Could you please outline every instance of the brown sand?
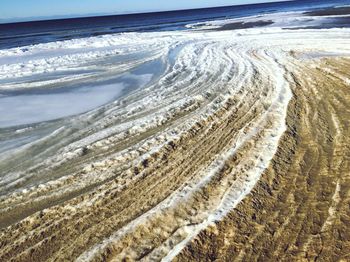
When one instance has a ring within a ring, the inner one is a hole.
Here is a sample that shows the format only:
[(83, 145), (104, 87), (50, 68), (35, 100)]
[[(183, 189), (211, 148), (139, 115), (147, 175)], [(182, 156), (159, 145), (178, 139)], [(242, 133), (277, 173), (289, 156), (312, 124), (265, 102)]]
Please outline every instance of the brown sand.
[[(350, 67), (350, 60), (324, 59), (316, 70), (304, 66), (295, 75), (294, 100), (289, 104), (288, 123), (288, 130), (284, 136), (272, 164), (261, 179), (251, 195), (244, 200), (229, 216), (214, 227), (204, 231), (178, 256), (177, 261), (212, 261), (217, 259), (224, 261), (350, 261), (350, 97), (349, 88), (339, 76), (346, 75)], [(326, 73), (322, 68), (332, 68), (337, 74)], [(307, 76), (312, 76), (311, 80), (305, 80)]]

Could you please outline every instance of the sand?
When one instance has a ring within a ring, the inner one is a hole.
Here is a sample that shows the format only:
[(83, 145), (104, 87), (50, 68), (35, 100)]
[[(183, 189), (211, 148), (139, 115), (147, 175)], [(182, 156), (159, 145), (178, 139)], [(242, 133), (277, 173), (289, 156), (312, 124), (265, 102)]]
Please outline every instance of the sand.
[(340, 7), (336, 8), (330, 8), (318, 10), (307, 12), (303, 13), (306, 15), (313, 16), (336, 16), (349, 15), (350, 13), (350, 8), (348, 7)]
[(259, 21), (253, 22), (241, 22), (229, 23), (222, 26), (218, 28), (211, 30), (231, 30), (244, 29), (257, 27), (261, 27), (265, 26), (272, 25), (274, 22), (270, 20), (265, 21), (263, 20)]
[[(322, 59), (316, 69), (310, 69), (307, 63), (294, 73), (295, 83), (293, 90), (294, 97), (288, 107), (288, 130), (283, 137), (272, 163), (266, 171), (250, 196), (245, 199), (241, 204), (224, 219), (211, 228), (202, 232), (178, 257), (176, 261), (211, 261), (218, 258), (225, 261), (299, 261), (349, 261), (350, 239), (350, 164), (349, 131), (350, 104), (348, 87), (340, 77), (346, 75), (350, 65), (350, 59)], [(335, 73), (327, 73), (326, 68), (332, 68)]]

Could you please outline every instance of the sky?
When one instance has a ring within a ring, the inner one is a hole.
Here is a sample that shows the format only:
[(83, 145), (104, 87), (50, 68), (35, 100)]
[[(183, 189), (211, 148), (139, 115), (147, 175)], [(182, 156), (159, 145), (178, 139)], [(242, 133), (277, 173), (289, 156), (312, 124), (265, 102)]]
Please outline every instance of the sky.
[(110, 14), (118, 14), (146, 12), (172, 10), (198, 8), (205, 7), (224, 6), (246, 4), (268, 2), (278, 2), (275, 0), (0, 0), (0, 21), (8, 21), (31, 20), (42, 17), (48, 18), (53, 17), (72, 17), (99, 14), (97, 15)]

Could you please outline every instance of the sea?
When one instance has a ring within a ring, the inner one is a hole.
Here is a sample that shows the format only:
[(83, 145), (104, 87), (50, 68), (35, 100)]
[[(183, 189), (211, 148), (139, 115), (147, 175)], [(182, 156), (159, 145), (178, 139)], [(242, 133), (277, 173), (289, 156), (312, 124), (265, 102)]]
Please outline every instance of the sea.
[(102, 16), (36, 21), (13, 23), (0, 23), (0, 49), (10, 48), (70, 39), (82, 38), (126, 32), (147, 32), (162, 31), (189, 30), (186, 26), (191, 23), (202, 22), (210, 20), (217, 20), (228, 19), (283, 12), (314, 10), (337, 6), (345, 6), (350, 4), (350, 0), (298, 0), (296, 1), (288, 1), (257, 4), (217, 7), (211, 8), (159, 12), (121, 15)]

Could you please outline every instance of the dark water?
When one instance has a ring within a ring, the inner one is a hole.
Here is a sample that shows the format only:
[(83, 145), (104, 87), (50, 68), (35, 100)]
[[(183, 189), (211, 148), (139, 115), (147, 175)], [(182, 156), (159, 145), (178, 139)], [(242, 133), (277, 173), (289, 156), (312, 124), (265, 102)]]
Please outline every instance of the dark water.
[(172, 30), (184, 30), (186, 24), (190, 23), (216, 19), (234, 18), (262, 14), (285, 11), (312, 10), (326, 7), (350, 4), (350, 0), (338, 0), (334, 1), (324, 0), (307, 0), (305, 1), (293, 1), (248, 5), (188, 10), (152, 13), (124, 15), (105, 16), (54, 20), (2, 24), (0, 24), (0, 49), (8, 48), (75, 38), (94, 36), (123, 32), (157, 31)]

